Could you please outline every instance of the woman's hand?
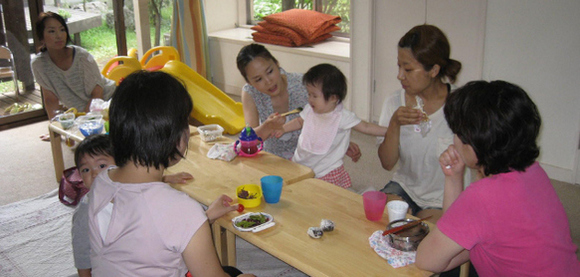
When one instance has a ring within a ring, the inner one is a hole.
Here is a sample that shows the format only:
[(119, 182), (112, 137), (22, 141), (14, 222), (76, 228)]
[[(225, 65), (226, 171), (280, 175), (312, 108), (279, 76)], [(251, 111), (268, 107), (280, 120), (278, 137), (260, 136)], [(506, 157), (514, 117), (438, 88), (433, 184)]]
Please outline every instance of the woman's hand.
[(269, 129), (275, 130), (282, 129), (286, 121), (286, 117), (284, 116), (280, 116), (279, 113), (272, 113), (262, 125), (267, 125)]
[(194, 179), (194, 177), (190, 174), (185, 172), (181, 172), (179, 173), (170, 175), (166, 175), (162, 177), (162, 181), (166, 183), (175, 184), (183, 184), (190, 180)]
[(445, 176), (462, 178), (465, 170), (465, 164), (461, 158), (457, 150), (454, 145), (450, 145), (447, 150), (444, 151), (440, 156), (439, 160), (441, 168)]
[(233, 201), (233, 199), (226, 195), (222, 194), (221, 196), (217, 198), (214, 202), (212, 202), (206, 211), (206, 214), (211, 225), (215, 220), (231, 211), (237, 210), (239, 205), (238, 204), (230, 205)]
[(395, 112), (392, 117), (391, 120), (391, 124), (395, 123), (400, 126), (404, 125), (415, 124), (419, 124), (424, 117), (425, 117), (424, 113), (417, 109), (404, 106), (400, 106)]

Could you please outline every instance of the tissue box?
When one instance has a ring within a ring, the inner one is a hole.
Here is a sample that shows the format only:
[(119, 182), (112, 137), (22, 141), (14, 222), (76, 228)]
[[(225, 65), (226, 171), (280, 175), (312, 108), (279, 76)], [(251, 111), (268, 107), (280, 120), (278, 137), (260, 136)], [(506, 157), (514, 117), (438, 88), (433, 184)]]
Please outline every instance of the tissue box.
[(202, 141), (207, 142), (213, 141), (221, 137), (224, 131), (223, 127), (217, 124), (208, 124), (210, 125), (206, 125), (198, 127), (198, 130)]

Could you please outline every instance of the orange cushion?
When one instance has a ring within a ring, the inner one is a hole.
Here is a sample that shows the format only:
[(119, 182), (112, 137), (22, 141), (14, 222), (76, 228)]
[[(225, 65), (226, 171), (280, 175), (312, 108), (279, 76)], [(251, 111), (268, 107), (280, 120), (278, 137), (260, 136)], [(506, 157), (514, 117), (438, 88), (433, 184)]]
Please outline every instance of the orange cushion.
[(337, 24), (341, 22), (341, 17), (322, 13), (310, 10), (296, 9), (292, 9), (286, 11), (269, 15), (263, 18), (267, 22), (276, 24), (290, 28), (309, 40), (315, 39), (321, 36), (329, 26)]
[[(292, 40), (287, 37), (271, 34), (259, 32), (252, 32), (253, 40), (257, 42), (273, 44), (291, 47), (300, 46), (295, 44)], [(317, 43), (332, 37), (332, 35), (328, 34), (324, 34), (319, 37), (307, 42), (306, 44), (312, 44)]]
[[(266, 22), (268, 21), (263, 21), (258, 23), (258, 25), (252, 27), (251, 29), (255, 30), (262, 33), (284, 36), (290, 38), (296, 46), (300, 46), (311, 42), (306, 38), (295, 31), (289, 28), (277, 24)], [(322, 32), (315, 39), (325, 34), (335, 31), (340, 30), (340, 27), (334, 25), (330, 25)]]

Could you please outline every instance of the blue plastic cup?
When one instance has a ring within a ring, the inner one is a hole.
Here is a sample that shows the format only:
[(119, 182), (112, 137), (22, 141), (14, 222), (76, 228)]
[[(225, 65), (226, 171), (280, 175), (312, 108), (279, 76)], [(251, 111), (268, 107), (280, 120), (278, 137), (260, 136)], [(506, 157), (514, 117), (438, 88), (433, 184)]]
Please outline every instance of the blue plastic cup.
[(269, 175), (270, 176), (265, 176), (261, 178), (261, 186), (263, 195), (266, 202), (271, 204), (278, 203), (280, 199), (281, 194), (283, 185), (283, 178), (279, 176)]

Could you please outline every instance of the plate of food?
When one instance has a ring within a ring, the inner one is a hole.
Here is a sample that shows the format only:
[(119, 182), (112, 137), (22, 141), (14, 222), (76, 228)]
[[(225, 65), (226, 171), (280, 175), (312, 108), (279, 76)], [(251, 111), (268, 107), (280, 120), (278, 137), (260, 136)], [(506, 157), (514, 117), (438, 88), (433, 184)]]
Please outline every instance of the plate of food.
[(232, 219), (233, 226), (238, 230), (245, 232), (249, 232), (250, 231), (254, 232), (258, 232), (271, 227), (275, 225), (274, 218), (270, 214), (258, 212), (254, 212), (250, 213), (247, 213), (236, 217)]

